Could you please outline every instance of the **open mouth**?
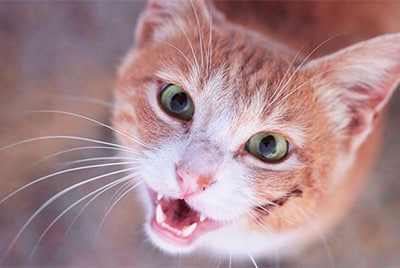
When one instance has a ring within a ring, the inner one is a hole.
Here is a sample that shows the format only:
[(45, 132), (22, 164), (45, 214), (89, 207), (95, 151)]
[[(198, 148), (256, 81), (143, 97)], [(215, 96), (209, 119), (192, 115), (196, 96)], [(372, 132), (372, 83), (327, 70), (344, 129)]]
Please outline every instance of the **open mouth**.
[(149, 190), (153, 203), (154, 208), (153, 211), (153, 216), (151, 220), (151, 226), (155, 233), (168, 242), (171, 243), (183, 246), (191, 245), (197, 238), (207, 232), (218, 228), (222, 226), (222, 224), (207, 217), (192, 208), (182, 199), (173, 199), (166, 197), (151, 190)]

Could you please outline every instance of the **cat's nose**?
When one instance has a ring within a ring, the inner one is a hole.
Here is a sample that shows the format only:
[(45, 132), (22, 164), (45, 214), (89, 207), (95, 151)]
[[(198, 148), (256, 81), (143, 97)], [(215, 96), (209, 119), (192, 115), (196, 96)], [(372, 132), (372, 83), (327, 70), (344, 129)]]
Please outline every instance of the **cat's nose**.
[(186, 147), (181, 159), (176, 164), (176, 175), (178, 184), (182, 195), (187, 196), (203, 191), (216, 181), (216, 174), (223, 160), (223, 155), (218, 145), (207, 139), (193, 139)]
[(196, 170), (191, 169), (184, 165), (178, 164), (176, 168), (177, 181), (181, 191), (182, 191), (182, 199), (196, 193), (206, 190), (209, 186), (215, 182), (213, 175), (200, 172)]

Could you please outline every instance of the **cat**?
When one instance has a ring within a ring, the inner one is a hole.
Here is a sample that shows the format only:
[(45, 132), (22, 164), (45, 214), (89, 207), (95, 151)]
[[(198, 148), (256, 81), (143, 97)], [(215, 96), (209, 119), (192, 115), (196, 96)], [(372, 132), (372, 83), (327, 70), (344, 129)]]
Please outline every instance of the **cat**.
[[(0, 265), (11, 266), (184, 266), (219, 266), (212, 257), (220, 260), (222, 266), (257, 266), (272, 258), (277, 266), (294, 252), (297, 257), (296, 266), (302, 263), (318, 265), (302, 248), (314, 240), (317, 247), (322, 246), (323, 264), (334, 244), (325, 234), (344, 214), (356, 197), (370, 171), (380, 143), (384, 113), (382, 108), (389, 99), (398, 80), (398, 34), (375, 37), (385, 33), (399, 31), (398, 17), (400, 6), (394, 2), (378, 3), (352, 2), (320, 2), (208, 1), (152, 1), (148, 3), (140, 18), (133, 47), (121, 66), (115, 92), (113, 129), (107, 125), (107, 113), (92, 101), (79, 97), (86, 94), (109, 101), (110, 85), (116, 60), (129, 42), (137, 3), (47, 3), (43, 7), (36, 3), (0, 3), (0, 51), (5, 51), (0, 79), (5, 93), (1, 99), (0, 201), (0, 225)], [(397, 263), (395, 258), (385, 259), (392, 244), (382, 235), (374, 236), (355, 220), (354, 229), (342, 236), (351, 241), (356, 229), (364, 238), (355, 247), (363, 246), (367, 238), (386, 245), (363, 259), (366, 263), (379, 256), (381, 263)], [(378, 224), (386, 231), (385, 216), (396, 223), (396, 215), (381, 213), (391, 209), (386, 199), (384, 211), (377, 200), (373, 200), (380, 212), (369, 225)], [(23, 123), (6, 117), (9, 111), (31, 110), (44, 106), (45, 111), (31, 113)], [(119, 165), (119, 161), (134, 161), (129, 166), (117, 169), (129, 174), (103, 182), (103, 177), (115, 172), (110, 165)], [(102, 192), (123, 184), (112, 196), (113, 211), (105, 225), (105, 211), (108, 216), (110, 203), (102, 201)], [(343, 238), (339, 242), (341, 258), (348, 253), (358, 266), (360, 260)], [(144, 225), (147, 235), (141, 233), (142, 210), (137, 207), (135, 194), (143, 202), (147, 215)], [(71, 172), (71, 167), (56, 169), (67, 154), (80, 171)], [(57, 97), (66, 92), (74, 96), (70, 99), (41, 96), (39, 105), (30, 99), (39, 92)], [(27, 137), (36, 143), (32, 148), (25, 141), (14, 147), (6, 145)], [(49, 139), (49, 135), (75, 135), (65, 142)], [(374, 105), (379, 115), (372, 123), (367, 120)], [(72, 147), (72, 141), (86, 139), (90, 145)], [(121, 145), (111, 144), (110, 129), (117, 135)], [(47, 167), (43, 170), (24, 168), (38, 162)], [(97, 179), (99, 185), (89, 191), (84, 185)], [(97, 172), (80, 173), (85, 169), (97, 165)], [(104, 146), (98, 159), (93, 149)], [(109, 152), (125, 151), (126, 155), (114, 156)], [(76, 195), (66, 193), (70, 188), (81, 191)], [(17, 177), (22, 177), (29, 183), (22, 186)], [(370, 184), (388, 184), (387, 178)], [(362, 207), (372, 212), (371, 201)], [(386, 153), (379, 162), (385, 162), (391, 155)], [(130, 191), (136, 189), (134, 194), (120, 202)], [(32, 186), (37, 174), (41, 182)], [(360, 87), (343, 84), (344, 80)], [(152, 250), (150, 243), (161, 250)], [(90, 164), (95, 160), (103, 163)]]
[(140, 192), (148, 213), (145, 226), (148, 235), (155, 246), (170, 254), (188, 253), (198, 250), (213, 256), (226, 256), (255, 259), (291, 255), (313, 240), (317, 239), (346, 212), (366, 178), (378, 148), (383, 109), (400, 81), (400, 33), (392, 33), (366, 40), (324, 55), (317, 55), (342, 44), (339, 37), (333, 36), (316, 46), (316, 39), (308, 41), (315, 49), (304, 53), (296, 45), (296, 33), (285, 37), (285, 20), (274, 35), (274, 29), (257, 25), (252, 18), (267, 17), (271, 19), (274, 3), (258, 3), (272, 8), (258, 8), (260, 16), (249, 17), (240, 7), (227, 2), (193, 1), (153, 1), (148, 3), (139, 20), (135, 35), (135, 43), (120, 68), (116, 86), (113, 124), (121, 133), (117, 135), (121, 144), (135, 150), (136, 182), (142, 182)]

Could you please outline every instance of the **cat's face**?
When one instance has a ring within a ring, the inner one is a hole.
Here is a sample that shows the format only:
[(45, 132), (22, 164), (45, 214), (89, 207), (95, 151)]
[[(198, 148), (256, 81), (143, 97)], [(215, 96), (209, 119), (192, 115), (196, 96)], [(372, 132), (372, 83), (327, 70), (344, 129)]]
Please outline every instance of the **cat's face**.
[(349, 80), (337, 82), (335, 74), (337, 66), (332, 67), (337, 60), (324, 59), (306, 64), (287, 49), (257, 34), (231, 24), (209, 5), (201, 2), (184, 1), (160, 4), (152, 1), (142, 17), (137, 32), (135, 46), (122, 66), (116, 92), (114, 126), (135, 139), (120, 134), (120, 142), (138, 151), (134, 156), (136, 181), (143, 181), (141, 193), (148, 210), (146, 229), (153, 242), (165, 251), (173, 253), (190, 251), (199, 246), (222, 252), (261, 252), (269, 245), (273, 247), (285, 240), (286, 235), (314, 224), (315, 211), (326, 194), (346, 170), (357, 147), (366, 134), (367, 127), (376, 113), (374, 107), (386, 100), (386, 96), (373, 96), (359, 100), (358, 107), (363, 105), (372, 111), (370, 117), (362, 115), (348, 103), (341, 103), (344, 93), (328, 93), (340, 84), (357, 83)]

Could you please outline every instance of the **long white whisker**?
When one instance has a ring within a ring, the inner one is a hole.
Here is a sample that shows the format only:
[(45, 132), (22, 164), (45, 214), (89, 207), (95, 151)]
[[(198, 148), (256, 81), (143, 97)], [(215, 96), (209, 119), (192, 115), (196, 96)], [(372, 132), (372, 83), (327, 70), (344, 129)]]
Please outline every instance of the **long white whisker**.
[(282, 86), (284, 82), (295, 62), (300, 54), (301, 50), (303, 49), (304, 45), (297, 51), (297, 53), (296, 54), (290, 63), (284, 75), (280, 81), (271, 97), (271, 103), (274, 103), (276, 98), (280, 97), (283, 93), (284, 92), (284, 88)]
[(247, 250), (247, 254), (252, 263), (255, 268), (258, 268), (258, 266), (255, 260), (255, 259), (249, 250), (247, 248), (246, 252)]
[(210, 75), (210, 71), (212, 64), (212, 52), (213, 46), (212, 42), (213, 24), (213, 17), (211, 13), (211, 10), (208, 10), (208, 14), (209, 28), (209, 36), (207, 52), (207, 74)]
[(53, 113), (67, 115), (83, 119), (99, 125), (104, 127), (118, 134), (131, 140), (132, 141), (137, 143), (148, 149), (150, 149), (150, 147), (139, 139), (130, 135), (111, 126), (103, 123), (94, 119), (78, 114), (70, 112), (63, 111), (57, 110), (33, 110), (35, 111), (30, 111), (27, 113)]
[[(336, 35), (329, 38), (320, 44), (311, 51), (303, 60), (297, 67), (290, 77), (288, 78), (286, 82), (282, 87), (284, 91), (283, 91), (281, 95), (282, 95), (286, 88), (288, 88), (288, 85), (303, 66), (314, 53), (324, 45), (328, 42), (332, 40), (334, 38), (338, 36)], [(277, 101), (275, 100), (269, 104), (270, 106), (274, 104)], [(276, 99), (278, 99), (277, 97)]]
[[(298, 91), (303, 88), (303, 87), (309, 83), (312, 83), (316, 77), (314, 77), (310, 79), (306, 81), (305, 81), (298, 86), (285, 96), (276, 103), (276, 106), (280, 106), (285, 100)], [(330, 70), (322, 72), (319, 74), (320, 76), (330, 72), (332, 71)], [(289, 87), (293, 85), (296, 82), (294, 81)]]
[(91, 97), (83, 96), (78, 96), (80, 97), (74, 96), (63, 95), (59, 96), (55, 96), (51, 97), (46, 96), (46, 98), (53, 99), (57, 100), (58, 99), (62, 100), (88, 103), (97, 104), (103, 106), (107, 108), (112, 109), (114, 105), (112, 104), (114, 103), (110, 102), (100, 99)]
[(198, 60), (192, 43), (186, 31), (183, 27), (179, 22), (176, 17), (174, 13), (169, 10), (163, 3), (159, 3), (166, 11), (175, 21), (178, 26), (184, 35), (187, 41), (191, 51), (193, 58), (194, 61), (197, 68), (197, 72), (200, 73), (200, 68)]
[(269, 233), (273, 233), (273, 231), (270, 226), (269, 226), (263, 221), (261, 220), (263, 219), (258, 219), (260, 218), (256, 216), (254, 212), (250, 210), (249, 212), (248, 210), (248, 213), (253, 220), (257, 223), (265, 230)]
[(132, 183), (128, 181), (128, 182), (124, 183), (126, 184), (121, 185), (121, 187), (117, 190), (116, 191), (110, 199), (110, 204), (109, 202), (108, 206), (112, 206), (110, 205), (117, 199), (120, 194), (126, 191), (126, 189), (130, 187)]
[(76, 147), (64, 150), (54, 153), (51, 154), (45, 157), (44, 157), (37, 161), (27, 168), (28, 170), (47, 160), (58, 156), (64, 154), (71, 152), (83, 150), (92, 149), (96, 149), (113, 150), (125, 152), (130, 153), (135, 153), (135, 154), (137, 153), (131, 150), (126, 150), (114, 147), (104, 146), (85, 146), (83, 147)]
[(127, 150), (133, 152), (137, 152), (131, 148), (117, 144), (112, 143), (93, 139), (76, 136), (56, 135), (49, 135), (47, 136), (43, 136), (26, 139), (0, 148), (0, 152), (6, 150), (10, 149), (10, 148), (28, 143), (36, 141), (46, 140), (57, 139), (67, 139), (81, 141), (85, 141), (100, 144), (106, 145)]
[(323, 233), (320, 228), (315, 222), (312, 218), (305, 210), (300, 207), (296, 206), (297, 207), (294, 207), (298, 212), (306, 218), (309, 223), (308, 227), (309, 226), (316, 232), (323, 246), (324, 247), (330, 263), (331, 268), (332, 267), (336, 267), (335, 261), (332, 253), (327, 242), (325, 237), (324, 237)]
[(6, 255), (7, 256), (14, 245), (21, 235), (32, 221), (46, 208), (52, 203), (60, 197), (74, 189), (81, 186), (94, 181), (116, 174), (130, 171), (133, 168), (126, 168), (128, 169), (119, 170), (108, 173), (85, 180), (81, 182), (75, 184), (64, 189), (51, 197), (38, 208), (29, 218), (21, 228), (10, 244), (7, 248), (4, 254), (0, 259), (0, 264)]
[(115, 186), (133, 177), (132, 175), (129, 175), (122, 178), (107, 184), (95, 190), (81, 198), (62, 211), (46, 228), (38, 239), (33, 248), (30, 255), (30, 258), (32, 258), (37, 248), (44, 237), (52, 227), (60, 218), (77, 205), (86, 199), (93, 195), (95, 195), (95, 199), (96, 198), (103, 193)]
[[(100, 195), (105, 191), (101, 191), (90, 199), (79, 211), (75, 216), (71, 222), (66, 232), (65, 233), (66, 235), (71, 231), (72, 227), (75, 223), (79, 217), (88, 206)], [(135, 174), (130, 174), (117, 181), (119, 181), (131, 184), (130, 181), (131, 179), (135, 177)], [(115, 186), (117, 184), (113, 184), (110, 188)], [(125, 185), (124, 183), (123, 185)]]
[(189, 64), (190, 67), (192, 64), (192, 63), (189, 59), (184, 53), (184, 52), (177, 47), (171, 43), (166, 41), (160, 41), (160, 42), (165, 44), (173, 48), (179, 52)]
[(279, 101), (276, 105), (278, 106), (280, 105), (287, 99), (292, 95), (304, 87), (306, 84), (311, 83), (311, 80), (308, 80), (302, 83), (297, 87), (291, 91), (291, 92), (286, 95), (281, 99)]
[(60, 164), (66, 165), (65, 164), (69, 165), (81, 163), (96, 161), (105, 160), (120, 160), (133, 161), (133, 159), (128, 157), (111, 156), (109, 157), (100, 157), (88, 158), (71, 161), (65, 162)]
[(120, 162), (118, 163), (100, 164), (94, 165), (84, 166), (73, 168), (63, 170), (55, 172), (51, 174), (41, 177), (22, 186), (17, 189), (6, 196), (2, 199), (0, 201), (0, 205), (13, 196), (18, 193), (26, 189), (31, 186), (36, 184), (40, 182), (56, 176), (59, 175), (71, 172), (76, 171), (94, 168), (103, 167), (114, 166), (121, 165), (132, 164), (132, 162)]
[(204, 68), (204, 50), (203, 52), (204, 47), (204, 43), (203, 38), (204, 40), (203, 32), (202, 32), (200, 23), (199, 18), (196, 7), (195, 6), (193, 2), (193, 0), (190, 0), (191, 2), (192, 7), (196, 22), (198, 34), (199, 36), (200, 57), (201, 61), (201, 67)]
[(145, 181), (143, 180), (140, 181), (136, 183), (127, 190), (126, 190), (124, 194), (120, 195), (108, 209), (105, 214), (98, 227), (96, 232), (94, 241), (96, 241), (101, 229), (104, 224), (107, 217), (110, 213), (113, 208), (118, 204), (118, 202), (133, 190), (142, 183)]
[(275, 208), (279, 208), (280, 206), (277, 204), (271, 201), (260, 200), (254, 199), (253, 204), (254, 202), (254, 207), (256, 207), (262, 212), (264, 212), (269, 215), (273, 217), (279, 218), (287, 223), (296, 227), (300, 227), (305, 228), (305, 226), (299, 224), (289, 220), (285, 217), (280, 216), (276, 214), (272, 211), (266, 208), (265, 207), (266, 204), (270, 205)]

